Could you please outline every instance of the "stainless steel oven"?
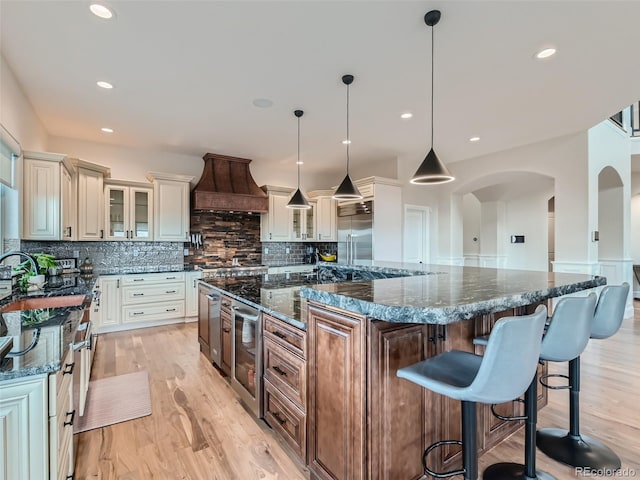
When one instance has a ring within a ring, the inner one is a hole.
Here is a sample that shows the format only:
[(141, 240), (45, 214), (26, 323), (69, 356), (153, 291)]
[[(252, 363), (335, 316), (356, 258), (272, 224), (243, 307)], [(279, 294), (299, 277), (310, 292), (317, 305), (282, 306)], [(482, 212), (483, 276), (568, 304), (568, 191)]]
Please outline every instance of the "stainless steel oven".
[(262, 317), (260, 311), (244, 303), (234, 300), (232, 304), (232, 359), (231, 386), (245, 404), (258, 418), (262, 417), (262, 321)]

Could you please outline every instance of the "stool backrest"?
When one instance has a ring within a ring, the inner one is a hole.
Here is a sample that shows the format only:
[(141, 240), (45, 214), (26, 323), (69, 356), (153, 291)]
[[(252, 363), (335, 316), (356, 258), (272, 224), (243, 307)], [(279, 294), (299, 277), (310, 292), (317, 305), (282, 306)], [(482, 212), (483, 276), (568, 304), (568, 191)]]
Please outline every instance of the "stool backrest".
[(591, 338), (598, 339), (605, 339), (615, 334), (619, 329), (624, 318), (624, 313), (629, 290), (629, 284), (625, 282), (621, 285), (605, 286), (601, 292), (599, 297), (594, 316), (591, 329)]
[(477, 374), (472, 383), (468, 388), (469, 392), (473, 394), (470, 400), (485, 403), (499, 403), (509, 401), (521, 395), (527, 388), (532, 380), (538, 364), (542, 336), (547, 314), (546, 306), (540, 305), (533, 314), (520, 316), (506, 317), (497, 321), (491, 332), (482, 362)]
[(581, 355), (588, 343), (590, 337), (592, 324), (597, 301), (597, 297), (594, 292), (585, 297), (569, 297), (560, 299), (555, 308), (548, 328), (542, 340), (540, 359), (558, 362), (564, 362), (572, 360)]

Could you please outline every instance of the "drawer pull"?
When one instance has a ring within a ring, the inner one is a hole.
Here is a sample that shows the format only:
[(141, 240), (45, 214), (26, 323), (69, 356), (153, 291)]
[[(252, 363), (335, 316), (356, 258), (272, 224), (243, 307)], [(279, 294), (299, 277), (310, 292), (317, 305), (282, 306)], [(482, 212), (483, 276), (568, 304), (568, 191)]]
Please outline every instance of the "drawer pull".
[(144, 281), (144, 278), (136, 278), (132, 280), (135, 282)]
[(63, 371), (63, 375), (71, 375), (73, 372), (75, 364), (75, 362), (71, 363), (65, 363), (65, 368), (67, 368)]
[(67, 412), (67, 414), (66, 415), (71, 417), (69, 422), (64, 422), (63, 426), (71, 426), (73, 425), (76, 411), (75, 409), (71, 412)]
[(275, 419), (280, 425), (283, 425), (288, 422), (287, 421), (286, 419), (281, 417), (279, 412), (273, 412), (272, 415)]
[(229, 328), (223, 328), (223, 332), (228, 333), (232, 330)]
[(276, 365), (271, 368), (279, 374), (279, 375), (283, 376), (287, 376), (287, 373), (278, 366)]
[(136, 297), (140, 296), (144, 296), (144, 293), (134, 293), (133, 296)]
[(75, 474), (70, 474), (72, 475), (68, 475), (66, 478), (66, 480), (75, 480)]
[(286, 339), (287, 337), (287, 335), (282, 333), (278, 331), (273, 331), (272, 334), (282, 339)]
[(133, 312), (134, 317), (136, 315), (142, 315), (145, 313), (143, 312)]
[(176, 277), (174, 276), (167, 276), (169, 277), (165, 277), (165, 279), (169, 280), (176, 279)]
[(177, 291), (175, 290), (169, 290), (164, 293), (168, 294), (177, 293)]
[(175, 308), (171, 308), (173, 309), (166, 309), (166, 312), (172, 312), (178, 310)]

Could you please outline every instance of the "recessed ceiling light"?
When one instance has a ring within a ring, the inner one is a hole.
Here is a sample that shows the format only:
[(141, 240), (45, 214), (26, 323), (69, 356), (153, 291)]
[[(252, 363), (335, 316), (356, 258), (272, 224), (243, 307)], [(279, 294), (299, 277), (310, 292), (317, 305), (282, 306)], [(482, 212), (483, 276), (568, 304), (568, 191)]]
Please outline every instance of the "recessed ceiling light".
[(305, 163), (302, 161), (297, 161), (296, 163), (297, 165), (301, 165)]
[(91, 12), (95, 15), (103, 19), (111, 19), (114, 15), (112, 10), (106, 6), (98, 3), (94, 3), (89, 6)]
[(538, 59), (544, 59), (552, 56), (556, 53), (556, 49), (554, 48), (546, 48), (536, 53), (535, 56)]
[(98, 81), (96, 85), (104, 89), (113, 89), (113, 85), (111, 83), (104, 81)]
[(344, 140), (343, 139), (342, 144), (348, 145), (346, 144), (351, 144), (351, 141), (349, 140)]
[(472, 142), (476, 142), (480, 140), (480, 137), (476, 136), (469, 138), (469, 141)]
[(105, 133), (114, 133), (114, 130), (112, 128), (104, 127), (100, 129), (102, 130), (101, 131)]
[(253, 100), (253, 105), (260, 108), (268, 108), (272, 106), (273, 105), (273, 101), (263, 98), (258, 98)]
[(409, 112), (401, 114), (401, 118), (403, 119), (407, 119), (412, 118), (413, 114)]

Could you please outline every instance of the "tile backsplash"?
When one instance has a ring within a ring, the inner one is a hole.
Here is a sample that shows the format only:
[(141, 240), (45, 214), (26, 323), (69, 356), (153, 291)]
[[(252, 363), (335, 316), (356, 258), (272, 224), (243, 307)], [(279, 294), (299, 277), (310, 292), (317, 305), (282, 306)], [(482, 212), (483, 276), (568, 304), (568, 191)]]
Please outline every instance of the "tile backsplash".
[(263, 264), (271, 266), (290, 265), (308, 263), (309, 254), (308, 249), (313, 253), (317, 247), (320, 252), (326, 252), (337, 253), (337, 243), (333, 242), (317, 242), (311, 243), (289, 242), (262, 242), (262, 260)]
[(102, 274), (113, 273), (138, 273), (168, 270), (179, 270), (183, 268), (183, 244), (179, 242), (131, 242), (123, 241), (75, 242), (55, 241), (47, 242), (22, 240), (21, 245), (22, 250), (29, 253), (47, 253), (53, 255), (57, 258), (78, 258), (78, 265), (87, 257), (93, 262), (94, 273)]

